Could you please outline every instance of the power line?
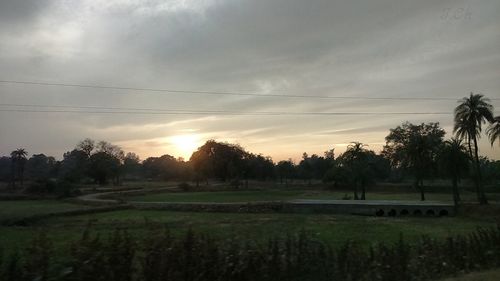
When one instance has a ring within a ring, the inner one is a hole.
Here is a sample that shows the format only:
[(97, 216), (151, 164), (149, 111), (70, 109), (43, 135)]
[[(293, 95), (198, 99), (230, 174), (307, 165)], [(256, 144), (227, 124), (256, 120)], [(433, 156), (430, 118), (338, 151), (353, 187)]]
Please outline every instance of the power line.
[[(55, 105), (29, 104), (0, 103), (0, 106), (9, 107), (49, 108), (63, 108), (67, 110), (68, 109), (88, 109), (99, 110), (97, 111), (88, 111), (93, 113), (105, 110), (109, 110), (121, 112), (137, 111), (142, 112), (163, 113), (161, 112), (176, 114), (186, 113), (187, 114), (210, 114), (215, 113), (220, 114), (259, 115), (334, 115), (357, 115), (361, 114), (366, 115), (375, 115), (379, 114), (388, 115), (401, 115), (405, 114), (428, 115), (436, 115), (453, 114), (448, 112), (368, 112), (312, 112), (268, 111), (253, 111), (219, 110), (204, 110), (182, 109), (143, 108), (127, 107), (114, 107), (92, 106)], [(44, 111), (37, 110), (32, 112), (42, 112), (55, 111), (52, 109), (50, 110), (42, 110)], [(24, 112), (31, 112), (25, 109), (20, 109)], [(69, 111), (70, 112), (87, 112), (85, 111)]]
[(59, 108), (82, 109), (86, 109), (109, 110), (134, 111), (147, 111), (170, 112), (190, 112), (213, 113), (237, 113), (242, 111), (213, 110), (201, 110), (179, 109), (169, 109), (147, 108), (143, 108), (121, 107), (114, 107), (92, 106), (84, 106), (62, 105), (51, 105), (29, 104), (20, 104), (4, 103), (0, 103), (0, 106), (15, 107), (22, 107), (45, 108)]
[[(40, 82), (32, 81), (7, 80), (0, 80), (0, 83), (7, 84), (35, 85), (42, 86), (50, 86), (69, 87), (80, 88), (103, 89), (120, 90), (146, 92), (157, 92), (180, 93), (190, 94), (211, 95), (241, 96), (262, 97), (297, 98), (336, 99), (367, 100), (432, 100), (437, 101), (441, 100), (446, 101), (456, 101), (460, 98), (432, 97), (382, 97), (336, 96), (306, 95), (278, 94), (265, 94), (253, 93), (231, 92), (205, 91), (194, 91), (188, 90), (168, 89), (150, 88), (128, 87), (119, 86), (99, 85), (80, 84), (66, 83)], [(500, 100), (500, 98), (493, 98), (489, 100)]]
[(327, 116), (331, 116), (335, 115), (342, 116), (365, 115), (450, 115), (450, 112), (217, 112), (195, 111), (173, 111), (169, 112), (163, 111), (106, 111), (98, 110), (94, 111), (86, 110), (43, 110), (21, 109), (0, 109), (0, 112), (27, 113), (74, 113), (97, 114), (119, 114), (142, 115), (239, 115), (246, 116), (244, 115), (261, 116), (289, 116), (296, 115)]
[[(66, 110), (57, 110), (51, 109), (45, 110), (35, 109), (37, 110), (25, 109), (0, 109), (0, 111), (11, 112), (45, 112), (49, 113), (53, 112), (78, 113), (97, 113), (144, 114), (190, 114), (194, 115), (209, 114), (232, 115), (413, 115), (450, 115), (450, 112), (302, 112), (280, 111), (258, 111), (254, 112), (248, 111), (224, 110), (203, 110), (181, 109), (140, 108), (124, 107), (83, 106), (63, 105), (22, 104), (6, 103), (0, 103), (0, 106), (9, 107), (49, 108), (62, 108)], [(69, 110), (67, 109), (87, 109), (85, 110)], [(92, 112), (88, 110), (92, 108)]]

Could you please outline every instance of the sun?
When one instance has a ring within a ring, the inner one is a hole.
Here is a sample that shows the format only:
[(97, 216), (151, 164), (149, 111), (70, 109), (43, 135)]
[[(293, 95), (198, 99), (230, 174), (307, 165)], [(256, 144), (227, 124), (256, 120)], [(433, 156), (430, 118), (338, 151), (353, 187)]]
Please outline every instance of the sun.
[(185, 159), (189, 159), (191, 155), (199, 146), (199, 137), (196, 135), (192, 134), (188, 134), (186, 135), (182, 135), (172, 136), (170, 139), (171, 142), (175, 147), (177, 154)]

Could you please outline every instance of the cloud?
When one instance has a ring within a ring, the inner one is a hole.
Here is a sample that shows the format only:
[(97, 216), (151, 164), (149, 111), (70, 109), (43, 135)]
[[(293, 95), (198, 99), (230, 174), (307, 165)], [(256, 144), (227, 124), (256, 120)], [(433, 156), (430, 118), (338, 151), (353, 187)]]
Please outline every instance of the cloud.
[[(475, 90), (493, 98), (499, 95), (500, 81), (495, 75), (500, 68), (500, 35), (499, 2), (494, 0), (462, 1), (405, 1), (379, 0), (366, 2), (319, 0), (311, 1), (289, 0), (263, 1), (240, 0), (172, 1), (95, 0), (81, 1), (11, 1), (0, 2), (0, 78), (7, 79), (186, 90), (307, 95), (417, 97), (462, 97)], [(0, 152), (5, 154), (20, 145), (32, 151), (45, 150), (57, 156), (72, 148), (79, 139), (90, 137), (126, 144), (128, 149), (138, 151), (144, 157), (168, 152), (162, 138), (191, 132), (207, 138), (236, 141), (250, 150), (279, 158), (300, 157), (302, 152), (319, 153), (335, 145), (355, 140), (373, 144), (372, 149), (378, 149), (389, 129), (407, 120), (413, 122), (439, 121), (446, 129), (451, 126), (453, 116), (293, 116), (217, 116), (94, 114), (70, 114), (12, 113), (0, 112)], [(406, 101), (340, 100), (222, 96), (58, 87), (0, 84), (0, 99), (5, 103), (68, 105), (166, 109), (302, 112), (453, 112), (454, 101)], [(491, 157), (500, 158), (499, 149), (492, 150), (484, 138), (481, 150)]]

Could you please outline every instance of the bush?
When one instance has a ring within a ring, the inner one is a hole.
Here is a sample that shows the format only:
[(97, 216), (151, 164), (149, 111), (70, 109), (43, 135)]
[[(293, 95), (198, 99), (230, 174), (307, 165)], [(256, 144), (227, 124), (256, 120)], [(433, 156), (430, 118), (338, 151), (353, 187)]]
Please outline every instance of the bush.
[(178, 188), (179, 188), (184, 191), (191, 191), (192, 189), (192, 187), (189, 183), (183, 182), (178, 184)]
[(279, 238), (274, 238), (263, 244), (234, 239), (219, 240), (189, 231), (180, 237), (174, 237), (167, 231), (154, 225), (148, 225), (149, 231), (141, 236), (141, 240), (134, 239), (124, 230), (117, 230), (109, 235), (109, 239), (102, 239), (97, 235), (92, 235), (88, 227), (83, 233), (82, 238), (71, 245), (71, 258), (69, 262), (55, 266), (48, 265), (56, 259), (50, 257), (50, 243), (44, 235), (37, 237), (22, 257), (14, 254), (3, 264), (0, 274), (1, 280), (64, 280), (81, 281), (85, 280), (122, 281), (200, 280), (237, 281), (261, 280), (266, 281), (282, 280), (341, 281), (416, 281), (437, 279), (461, 273), (500, 267), (500, 229), (480, 229), (467, 236), (450, 237), (444, 240), (439, 240), (423, 237), (419, 243), (407, 244), (402, 237), (397, 244), (379, 244), (367, 250), (350, 241), (335, 249), (313, 238), (304, 232)]
[(37, 179), (26, 187), (24, 191), (27, 193), (34, 194), (50, 194), (54, 192), (57, 186), (57, 182), (55, 180), (51, 179)]

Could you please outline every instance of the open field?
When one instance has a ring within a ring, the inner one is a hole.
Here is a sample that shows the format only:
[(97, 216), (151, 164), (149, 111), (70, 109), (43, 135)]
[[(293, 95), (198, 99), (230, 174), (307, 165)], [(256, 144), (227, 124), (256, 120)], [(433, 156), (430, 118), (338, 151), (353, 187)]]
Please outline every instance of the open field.
[[(23, 225), (7, 226), (0, 226), (0, 250), (4, 257), (9, 257), (13, 252), (28, 254), (27, 248), (43, 230), (50, 241), (52, 257), (51, 271), (58, 274), (63, 270), (62, 266), (75, 258), (71, 253), (74, 246), (84, 244), (81, 239), (85, 229), (89, 226), (93, 235), (98, 235), (100, 241), (112, 241), (111, 236), (118, 229), (126, 229), (135, 242), (151, 236), (150, 229), (167, 230), (179, 239), (190, 230), (202, 235), (208, 235), (223, 244), (228, 245), (228, 240), (233, 240), (244, 245), (249, 242), (258, 249), (265, 249), (273, 238), (285, 239), (289, 235), (294, 236), (304, 231), (316, 246), (320, 240), (336, 249), (343, 249), (347, 241), (353, 241), (368, 253), (368, 247), (383, 243), (389, 246), (397, 247), (401, 237), (416, 247), (424, 236), (444, 241), (446, 237), (469, 234), (480, 228), (492, 228), (497, 226), (500, 206), (496, 204), (488, 206), (466, 205), (460, 215), (453, 217), (385, 217), (306, 213), (226, 213), (178, 212), (159, 210), (145, 210), (131, 209), (83, 214), (79, 212), (68, 215), (57, 214), (50, 217), (43, 217), (36, 220), (21, 220)], [(155, 193), (139, 196), (123, 196), (127, 200), (139, 200), (185, 202), (191, 201), (212, 202), (240, 202), (273, 201), (300, 199), (341, 199), (347, 192), (307, 189), (273, 189), (267, 190), (218, 191), (206, 192), (171, 192)], [(21, 200), (19, 201), (0, 201), (0, 219), (4, 221), (21, 219), (40, 215), (79, 210), (88, 210), (93, 207), (71, 203), (60, 200)], [(418, 194), (401, 192), (376, 192), (368, 193), (368, 199), (403, 200), (418, 200)], [(461, 281), (478, 280), (495, 280), (497, 272), (489, 272), (464, 276), (458, 278), (485, 278), (483, 279), (456, 279)], [(449, 193), (428, 193), (428, 200), (448, 201)], [(470, 192), (462, 195), (467, 200), (474, 200), (475, 194)], [(497, 194), (489, 194), (491, 198)]]
[[(124, 199), (131, 201), (156, 202), (245, 202), (268, 201), (285, 201), (299, 199), (314, 199), (335, 200), (343, 199), (346, 195), (352, 198), (352, 191), (337, 191), (315, 190), (297, 190), (275, 189), (274, 190), (230, 191), (204, 192), (160, 193), (137, 196), (125, 197)], [(367, 193), (367, 199), (372, 200), (395, 200), (420, 201), (420, 195), (415, 192), (378, 192), (374, 193)], [(430, 192), (426, 194), (427, 201), (436, 201), (451, 202), (452, 198), (451, 194), (445, 193), (434, 193)], [(476, 194), (472, 192), (462, 192), (461, 196), (463, 201), (472, 201), (476, 200)], [(493, 202), (500, 201), (500, 193), (491, 193), (486, 195)]]
[[(7, 250), (23, 248), (41, 229), (46, 230), (57, 249), (70, 242), (78, 239), (86, 225), (91, 222), (93, 229), (104, 236), (117, 228), (126, 228), (135, 236), (140, 236), (152, 224), (168, 228), (175, 234), (181, 234), (189, 229), (223, 238), (233, 238), (256, 241), (264, 241), (269, 238), (291, 234), (304, 230), (319, 239), (333, 245), (339, 245), (348, 240), (354, 240), (365, 247), (380, 242), (392, 243), (398, 240), (401, 233), (406, 240), (415, 241), (423, 235), (439, 238), (453, 235), (470, 233), (480, 227), (496, 227), (497, 216), (490, 209), (481, 207), (480, 211), (454, 217), (432, 218), (404, 217), (390, 218), (382, 217), (316, 214), (306, 214), (266, 213), (256, 214), (234, 213), (206, 213), (141, 210), (125, 210), (64, 217), (52, 217), (23, 226), (0, 226), (0, 248)], [(273, 201), (299, 199), (340, 199), (348, 192), (317, 190), (280, 190), (199, 192), (182, 192), (162, 193), (125, 197), (128, 200), (186, 202), (190, 201), (207, 202), (232, 202)], [(27, 200), (23, 201), (0, 201), (0, 220), (16, 219), (48, 213), (86, 209), (91, 207), (56, 200)], [(418, 200), (418, 194), (401, 192), (377, 192), (368, 194), (367, 199), (406, 200)], [(428, 193), (428, 200), (449, 201), (451, 196), (446, 193)], [(474, 200), (476, 194), (469, 192), (463, 194), (464, 200)], [(500, 194), (489, 194), (491, 199)]]
[(82, 205), (77, 204), (69, 203), (59, 200), (11, 200), (7, 201), (0, 201), (0, 221), (14, 219), (18, 219), (35, 215), (38, 215), (56, 212), (68, 211), (84, 209), (89, 208), (89, 207)]
[(225, 213), (198, 213), (154, 211), (124, 210), (105, 213), (92, 214), (69, 217), (57, 217), (43, 220), (28, 226), (6, 227), (0, 227), (0, 245), (4, 248), (19, 248), (27, 242), (41, 229), (45, 229), (57, 246), (78, 239), (86, 225), (91, 222), (95, 231), (105, 234), (110, 232), (116, 228), (127, 228), (134, 235), (141, 235), (150, 223), (167, 227), (174, 233), (182, 233), (190, 229), (219, 237), (245, 239), (256, 241), (262, 241), (275, 236), (282, 236), (288, 233), (296, 233), (303, 230), (317, 238), (337, 246), (347, 240), (354, 240), (366, 246), (380, 242), (394, 242), (398, 240), (401, 233), (406, 240), (414, 241), (424, 235), (440, 238), (458, 234), (466, 234), (475, 230), (479, 227), (495, 227), (495, 218), (485, 216), (480, 218), (476, 217), (416, 218), (385, 218), (343, 215), (309, 214), (247, 214)]

